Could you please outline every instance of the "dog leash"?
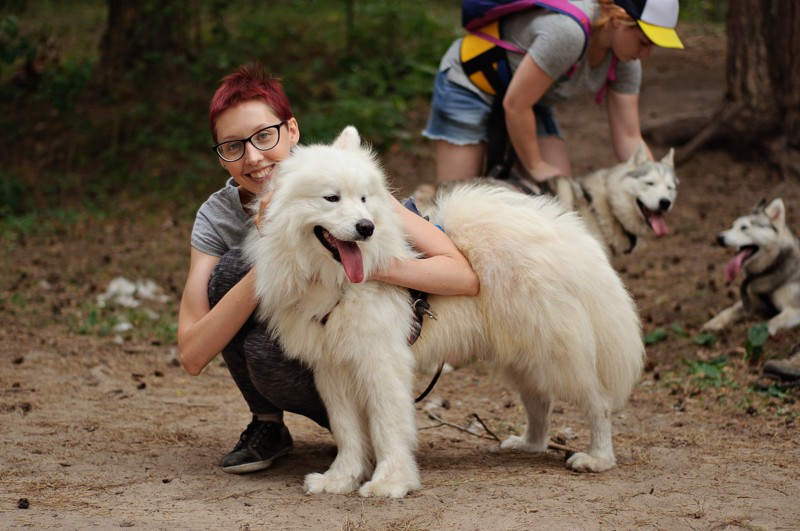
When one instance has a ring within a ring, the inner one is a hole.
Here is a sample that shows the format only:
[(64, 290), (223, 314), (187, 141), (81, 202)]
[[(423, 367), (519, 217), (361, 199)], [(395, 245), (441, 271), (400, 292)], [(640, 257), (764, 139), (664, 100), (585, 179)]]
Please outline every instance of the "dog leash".
[[(435, 313), (431, 310), (430, 305), (427, 301), (427, 293), (415, 290), (410, 290), (413, 301), (412, 307), (413, 307), (415, 316), (412, 331), (408, 339), (409, 346), (414, 344), (421, 334), (423, 321), (426, 315), (432, 319), (436, 319)], [(425, 390), (413, 402), (418, 403), (424, 399), (432, 390), (440, 377), (444, 366), (444, 362), (442, 362)]]

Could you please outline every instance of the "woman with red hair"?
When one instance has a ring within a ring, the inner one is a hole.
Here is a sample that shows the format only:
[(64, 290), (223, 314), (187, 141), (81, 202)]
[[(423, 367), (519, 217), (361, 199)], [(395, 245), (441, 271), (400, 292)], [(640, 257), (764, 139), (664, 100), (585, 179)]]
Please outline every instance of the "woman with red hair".
[[(278, 342), (253, 315), (257, 305), (254, 295), (254, 272), (247, 269), (240, 248), (248, 233), (256, 227), (260, 218), (268, 217), (269, 199), (265, 186), (280, 169), (280, 162), (290, 156), (292, 148), (300, 141), (299, 126), (279, 80), (267, 75), (258, 65), (241, 67), (225, 78), (211, 100), (209, 116), (215, 154), (229, 177), (225, 186), (213, 194), (198, 210), (192, 233), (190, 267), (180, 307), (178, 326), (178, 340), (181, 363), (189, 374), (198, 375), (220, 351), (253, 416), (234, 449), (220, 461), (224, 471), (237, 474), (265, 469), (278, 457), (288, 454), (292, 448), (292, 437), (283, 422), (283, 412), (288, 411), (305, 416), (328, 428), (327, 414), (315, 387), (312, 372), (297, 361), (285, 358)], [(425, 259), (399, 261), (369, 280), (383, 281), (430, 293), (457, 295), (476, 295), (480, 286), (477, 277), (466, 260), (444, 233), (397, 202), (396, 206), (410, 240)]]

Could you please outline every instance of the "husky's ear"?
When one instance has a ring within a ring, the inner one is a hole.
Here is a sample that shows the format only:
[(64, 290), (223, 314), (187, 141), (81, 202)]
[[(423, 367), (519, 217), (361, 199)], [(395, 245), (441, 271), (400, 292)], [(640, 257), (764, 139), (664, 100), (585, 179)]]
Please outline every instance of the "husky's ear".
[(634, 153), (630, 157), (628, 161), (634, 167), (638, 167), (644, 164), (649, 161), (647, 153), (646, 144), (642, 141), (637, 147)]
[(785, 222), (785, 207), (784, 203), (781, 198), (775, 198), (765, 209), (765, 213), (774, 224), (783, 225)]
[(662, 158), (660, 162), (674, 168), (674, 148), (670, 148), (667, 154)]
[(353, 126), (346, 126), (333, 143), (333, 147), (349, 150), (358, 149), (362, 143), (357, 129)]

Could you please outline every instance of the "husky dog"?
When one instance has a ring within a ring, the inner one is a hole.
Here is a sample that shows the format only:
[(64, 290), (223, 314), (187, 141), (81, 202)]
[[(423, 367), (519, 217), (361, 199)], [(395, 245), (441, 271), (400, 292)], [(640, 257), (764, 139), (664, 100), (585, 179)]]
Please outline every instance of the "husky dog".
[(752, 212), (735, 220), (731, 228), (718, 234), (717, 241), (720, 245), (737, 250), (736, 254), (725, 266), (724, 273), (727, 282), (733, 282), (741, 269), (746, 273), (740, 289), (740, 300), (722, 311), (702, 326), (706, 330), (719, 331), (750, 315), (762, 315), (769, 318), (768, 327), (770, 335), (775, 335), (782, 330), (792, 328), (800, 324), (800, 244), (798, 238), (786, 224), (786, 209), (782, 199), (778, 198), (767, 204), (762, 200)]
[[(658, 238), (669, 234), (665, 216), (672, 208), (676, 199), (678, 182), (674, 169), (674, 149), (670, 150), (660, 161), (648, 160), (644, 144), (640, 145), (626, 162), (574, 179), (582, 193), (567, 200), (564, 193), (565, 186), (558, 187), (558, 196), (567, 206), (575, 205), (592, 233), (600, 237), (612, 255), (632, 252), (636, 245), (638, 237), (647, 235), (651, 229)], [(575, 187), (565, 189), (573, 192)]]
[[(507, 180), (495, 180), (518, 190), (535, 195), (544, 193), (556, 196), (567, 210), (577, 210), (584, 219), (590, 231), (601, 241), (611, 256), (632, 252), (636, 245), (638, 237), (647, 235), (651, 230), (659, 238), (669, 233), (665, 217), (673, 207), (677, 194), (678, 179), (674, 170), (674, 149), (670, 150), (660, 161), (652, 161), (648, 159), (643, 143), (627, 161), (608, 168), (598, 170), (588, 175), (571, 179), (558, 178), (545, 185), (538, 184), (514, 174)], [(435, 199), (435, 189), (432, 185), (424, 184), (419, 186), (413, 195), (422, 212), (427, 213)]]
[(441, 196), (432, 216), (467, 257), (481, 281), (479, 296), (429, 296), (427, 300), (437, 318), (426, 321), (422, 334), (412, 347), (407, 342), (415, 320), (408, 290), (386, 283), (370, 280), (371, 272), (387, 267), (392, 260), (416, 257), (407, 241), (383, 172), (370, 149), (362, 146), (357, 130), (348, 126), (331, 145), (299, 146), (273, 179), (274, 190), (264, 224), (250, 235), (244, 249), (255, 270), (259, 313), (279, 339), (287, 355), (309, 363), (327, 410), (338, 452), (328, 471), (306, 475), (304, 487), (307, 493), (347, 493), (358, 489), (362, 496), (402, 497), (421, 486), (414, 454), (417, 443), (413, 389), (415, 367), (433, 367), (454, 354), (465, 360), (477, 355), (493, 362), (519, 392), (528, 417), (525, 433), (505, 439), (501, 448), (540, 453), (547, 449), (550, 410), (553, 399), (569, 400), (585, 412), (591, 428), (589, 450), (573, 454), (565, 464), (573, 471), (602, 472), (615, 466), (611, 427), (612, 410), (623, 406), (640, 375), (644, 352), (638, 315), (633, 301), (599, 243), (586, 230), (579, 217), (548, 197), (533, 197), (485, 182), (462, 185)]

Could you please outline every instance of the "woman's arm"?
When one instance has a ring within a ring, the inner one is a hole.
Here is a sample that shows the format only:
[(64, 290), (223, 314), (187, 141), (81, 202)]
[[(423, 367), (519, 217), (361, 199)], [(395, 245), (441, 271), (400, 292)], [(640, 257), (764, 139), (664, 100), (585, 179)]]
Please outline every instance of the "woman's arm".
[[(625, 94), (608, 89), (607, 96), (608, 117), (610, 128), (612, 144), (618, 161), (623, 162), (629, 159), (639, 146), (644, 141), (641, 134), (638, 105), (639, 98), (638, 94)], [(649, 148), (645, 145), (648, 158), (653, 158)]]
[(257, 305), (254, 295), (253, 279), (254, 275), (253, 271), (248, 272), (237, 284), (226, 293), (215, 307), (211, 310), (208, 298), (208, 287), (212, 272), (219, 258), (201, 252), (193, 248), (191, 252), (190, 269), (180, 306), (178, 322), (178, 341), (181, 363), (188, 373), (196, 376), (228, 344), (254, 311)]
[(503, 102), (507, 128), (511, 142), (522, 166), (527, 169), (534, 179), (541, 182), (553, 177), (563, 176), (562, 171), (543, 160), (539, 149), (533, 105), (541, 99), (553, 82), (552, 78), (526, 53), (519, 66), (513, 75)]
[(425, 258), (419, 259), (396, 260), (388, 269), (373, 273), (371, 280), (377, 280), (429, 293), (443, 295), (477, 295), (480, 287), (478, 278), (468, 262), (445, 233), (418, 215), (410, 211), (394, 199), (395, 209), (401, 215), (404, 230), (414, 246)]

